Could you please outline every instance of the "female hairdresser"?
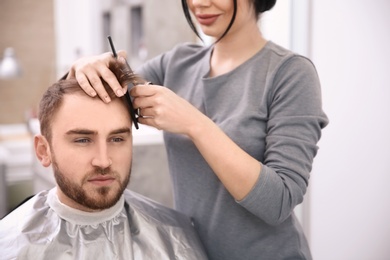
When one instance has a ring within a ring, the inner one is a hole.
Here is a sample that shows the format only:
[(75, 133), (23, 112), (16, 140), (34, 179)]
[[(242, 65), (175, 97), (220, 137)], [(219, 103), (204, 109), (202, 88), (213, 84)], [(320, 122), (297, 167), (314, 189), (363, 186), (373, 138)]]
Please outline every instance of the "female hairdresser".
[[(320, 83), (313, 64), (306, 58), (295, 54), (263, 38), (257, 22), (260, 15), (274, 6), (276, 0), (182, 0), (184, 13), (191, 27), (195, 28), (189, 15), (192, 11), (204, 34), (215, 37), (216, 41), (210, 48), (193, 44), (182, 44), (144, 64), (137, 72), (155, 85), (142, 85), (132, 88), (130, 93), (134, 100), (134, 108), (140, 108), (140, 123), (164, 130), (164, 137), (174, 189), (175, 208), (194, 218), (195, 225), (211, 259), (311, 259), (311, 253), (301, 227), (293, 212), (295, 206), (301, 203), (307, 188), (313, 161), (318, 149), (316, 145), (328, 120), (322, 109)], [(101, 76), (121, 96), (126, 89), (121, 88), (107, 65), (113, 57), (109, 52), (98, 56), (81, 59), (73, 65), (68, 77), (76, 77), (84, 90), (91, 95), (107, 96), (99, 79)]]

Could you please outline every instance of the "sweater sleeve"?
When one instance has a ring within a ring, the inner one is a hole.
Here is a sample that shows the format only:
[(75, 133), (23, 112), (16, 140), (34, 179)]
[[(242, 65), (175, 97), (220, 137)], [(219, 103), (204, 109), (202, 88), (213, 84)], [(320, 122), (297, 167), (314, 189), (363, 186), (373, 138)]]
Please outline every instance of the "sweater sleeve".
[(163, 69), (164, 67), (163, 62), (164, 64), (165, 56), (168, 55), (164, 53), (157, 56), (153, 58), (144, 64), (139, 68), (137, 68), (135, 72), (140, 75), (145, 79), (157, 85), (163, 85), (164, 79), (164, 73)]
[[(174, 74), (181, 69), (179, 65), (175, 63), (179, 58), (174, 56), (183, 56), (185, 57), (194, 53), (200, 47), (196, 45), (182, 44), (177, 44), (174, 48), (151, 59), (145, 63), (140, 67), (136, 69), (136, 73), (140, 75), (149, 81), (156, 85), (160, 85), (164, 86), (168, 77), (170, 76), (165, 74), (173, 72), (170, 70), (174, 70)], [(172, 63), (174, 64), (172, 69)]]
[(313, 161), (318, 149), (317, 144), (321, 136), (321, 129), (327, 125), (328, 119), (322, 110), (321, 91), (317, 73), (312, 63), (306, 58), (299, 56), (293, 56), (283, 63), (275, 72), (268, 96), (268, 117), (265, 153), (260, 176), (250, 193), (238, 203), (270, 225), (278, 225), (288, 218), (296, 206), (302, 202), (307, 188)]

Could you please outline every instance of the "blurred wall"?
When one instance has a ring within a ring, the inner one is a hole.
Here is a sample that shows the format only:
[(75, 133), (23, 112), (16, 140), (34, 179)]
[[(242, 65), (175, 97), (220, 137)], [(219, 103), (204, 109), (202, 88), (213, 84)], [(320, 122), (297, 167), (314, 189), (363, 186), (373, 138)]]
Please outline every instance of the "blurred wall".
[[(151, 58), (170, 49), (177, 44), (181, 42), (192, 41), (196, 40), (183, 15), (180, 1), (174, 0), (166, 0), (162, 1), (150, 0), (123, 0), (119, 1), (113, 0), (54, 0), (55, 4), (56, 44), (56, 52), (58, 56), (57, 63), (57, 68), (58, 76), (63, 75), (78, 56), (85, 56), (98, 54), (105, 52), (110, 51), (107, 36), (111, 35), (117, 51), (122, 50), (127, 51), (129, 64), (134, 68)], [(138, 50), (138, 46), (132, 46), (135, 37), (140, 35), (134, 34), (134, 27), (138, 26), (142, 33), (142, 45), (147, 51), (146, 56), (141, 59), (130, 50), (134, 49)], [(133, 19), (132, 12), (136, 8), (141, 8), (140, 20)]]
[(314, 260), (390, 260), (390, 187), (389, 151), (390, 143), (390, 32), (390, 0), (342, 0), (314, 0), (312, 8), (312, 58), (317, 67), (322, 84), (324, 108), (330, 119), (330, 123), (323, 133), (323, 137), (320, 142), (320, 150), (313, 169), (311, 184), (311, 220), (310, 239)]
[[(2, 57), (4, 49), (8, 47), (13, 47), (23, 70), (23, 76), (17, 79), (7, 80), (0, 80), (0, 124), (23, 123), (31, 112), (33, 117), (37, 105), (44, 90), (67, 71), (74, 60), (80, 56), (96, 54), (109, 50), (104, 28), (103, 19), (104, 14), (110, 14), (110, 32), (113, 37), (117, 50), (123, 49), (129, 51), (130, 47), (131, 33), (130, 9), (135, 6), (143, 6), (143, 22), (145, 41), (149, 58), (169, 49), (179, 42), (196, 40), (193, 33), (189, 28), (182, 13), (180, 1), (174, 0), (157, 1), (153, 0), (125, 0), (121, 1), (107, 0), (42, 0), (38, 1), (28, 0), (0, 0), (0, 56)], [(134, 59), (129, 61), (135, 66), (140, 65), (143, 61)]]
[(0, 79), (0, 124), (21, 123), (25, 121), (26, 114), (31, 110), (34, 110), (44, 90), (52, 83), (55, 78), (55, 64), (56, 58), (54, 40), (53, 5), (53, 0), (0, 0), (0, 54), (2, 59), (4, 49), (8, 47), (13, 47), (23, 70), (23, 74), (21, 78), (9, 80), (4, 80)]

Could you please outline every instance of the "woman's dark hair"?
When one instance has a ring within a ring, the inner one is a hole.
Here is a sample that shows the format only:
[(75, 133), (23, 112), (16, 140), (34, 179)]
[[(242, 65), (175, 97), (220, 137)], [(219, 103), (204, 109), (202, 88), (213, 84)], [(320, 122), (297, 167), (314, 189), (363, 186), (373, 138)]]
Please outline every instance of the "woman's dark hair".
[(274, 6), (276, 4), (276, 0), (254, 0), (254, 3), (256, 14), (260, 14), (267, 11), (271, 10)]
[[(255, 8), (255, 12), (258, 17), (261, 13), (268, 11), (273, 8), (276, 3), (276, 0), (252, 0)], [(197, 36), (197, 37), (201, 39), (201, 38), (191, 18), (191, 15), (188, 7), (187, 0), (182, 0), (182, 6), (185, 17), (190, 27), (194, 32)], [(217, 41), (217, 42), (223, 38), (229, 31), (233, 24), (236, 16), (237, 10), (237, 0), (231, 0), (233, 1), (234, 9), (233, 15), (231, 20), (227, 28), (223, 34)]]

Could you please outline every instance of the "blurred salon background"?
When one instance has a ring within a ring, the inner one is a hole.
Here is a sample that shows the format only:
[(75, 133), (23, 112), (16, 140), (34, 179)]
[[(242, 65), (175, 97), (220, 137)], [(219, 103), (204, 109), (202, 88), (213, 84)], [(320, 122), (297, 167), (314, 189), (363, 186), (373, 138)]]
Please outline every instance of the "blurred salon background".
[[(323, 107), (330, 120), (330, 124), (323, 132), (311, 177), (309, 190), (303, 204), (297, 207), (296, 213), (302, 224), (309, 241), (314, 259), (319, 260), (390, 260), (390, 168), (388, 164), (390, 160), (390, 70), (390, 0), (279, 0), (274, 9), (262, 17), (261, 26), (266, 37), (283, 46), (308, 57), (315, 63), (322, 83)], [(107, 35), (111, 35), (117, 49), (127, 50), (130, 63), (134, 67), (184, 41), (199, 42), (189, 28), (182, 13), (180, 0), (0, 0), (0, 219), (27, 197), (43, 189), (49, 189), (55, 185), (51, 170), (40, 166), (33, 152), (32, 137), (40, 131), (36, 117), (37, 105), (44, 90), (68, 71), (70, 64), (79, 57), (109, 51)], [(130, 188), (168, 206), (173, 207), (170, 181), (163, 140), (160, 132), (142, 125), (139, 130), (134, 132), (134, 148), (133, 167)], [(204, 44), (211, 44), (210, 39), (204, 38)]]

